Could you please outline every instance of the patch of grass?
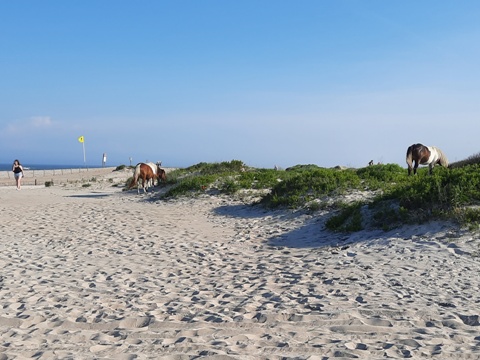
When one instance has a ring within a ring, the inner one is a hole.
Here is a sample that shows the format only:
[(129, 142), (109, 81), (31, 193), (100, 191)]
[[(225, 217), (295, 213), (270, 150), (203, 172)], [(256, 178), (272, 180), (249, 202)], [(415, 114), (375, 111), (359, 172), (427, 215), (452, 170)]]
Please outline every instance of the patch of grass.
[(440, 208), (446, 210), (452, 209), (460, 206), (480, 202), (480, 169), (478, 165), (469, 165), (465, 167), (447, 170), (441, 168), (432, 175), (418, 175), (410, 178), (405, 182), (393, 188), (384, 196), (387, 198), (398, 199), (400, 205), (410, 210), (421, 208), (433, 210)]
[(472, 208), (473, 207), (468, 207), (464, 208), (459, 208), (455, 209), (452, 213), (457, 222), (463, 226), (468, 227), (470, 231), (475, 231), (480, 229), (480, 208), (476, 207)]
[(229, 162), (211, 163), (203, 163), (205, 162), (200, 163), (179, 171), (183, 172), (192, 173), (198, 172), (202, 175), (207, 175), (237, 172), (245, 171), (247, 167), (242, 161), (237, 160), (233, 160)]
[(325, 224), (326, 228), (332, 231), (353, 232), (363, 230), (361, 208), (363, 204), (359, 202), (356, 203), (345, 205), (341, 211), (338, 214), (331, 217), (327, 220)]
[(326, 169), (318, 168), (320, 169), (293, 171), (284, 172), (289, 175), (286, 176), (273, 187), (271, 193), (265, 196), (261, 202), (264, 206), (271, 208), (280, 207), (297, 208), (317, 198), (327, 195), (336, 195), (344, 193), (347, 189), (352, 188), (356, 189), (363, 188), (360, 179), (353, 170), (346, 170)]
[(305, 205), (306, 210), (310, 213), (313, 213), (318, 211), (324, 208), (321, 203), (320, 201), (313, 200)]
[(325, 169), (313, 164), (304, 165), (298, 164), (300, 165), (297, 165), (287, 168), (286, 171), (309, 171), (314, 170)]
[(221, 192), (227, 194), (233, 194), (242, 189), (265, 189), (270, 188), (279, 182), (278, 176), (286, 172), (273, 170), (261, 169), (254, 169), (247, 166), (242, 162), (237, 160), (233, 160), (230, 162), (226, 162), (210, 164), (206, 163), (200, 163), (184, 169), (178, 169), (169, 173), (167, 177), (167, 185), (171, 186), (164, 196), (169, 197), (195, 194), (210, 189), (216, 189)]
[(223, 181), (223, 182), (219, 187), (222, 192), (228, 194), (233, 194), (237, 192), (241, 187), (236, 180), (232, 178), (228, 178)]
[(403, 224), (409, 223), (411, 221), (408, 212), (408, 210), (402, 207), (398, 206), (393, 202), (380, 202), (376, 204), (370, 204), (369, 208), (372, 212), (372, 226), (382, 229), (386, 231), (390, 230)]
[(130, 177), (126, 179), (124, 185), (123, 191), (127, 191), (128, 190), (131, 183), (133, 179), (133, 177)]
[(396, 164), (386, 164), (384, 165), (375, 165), (362, 168), (355, 171), (357, 175), (364, 183), (366, 187), (370, 190), (377, 190), (379, 189), (386, 190), (393, 187), (406, 181), (405, 169)]
[(185, 195), (191, 195), (196, 194), (204, 190), (214, 183), (217, 177), (213, 175), (201, 175), (199, 176), (189, 176), (185, 177), (174, 186), (169, 189), (165, 194), (164, 197), (175, 197)]

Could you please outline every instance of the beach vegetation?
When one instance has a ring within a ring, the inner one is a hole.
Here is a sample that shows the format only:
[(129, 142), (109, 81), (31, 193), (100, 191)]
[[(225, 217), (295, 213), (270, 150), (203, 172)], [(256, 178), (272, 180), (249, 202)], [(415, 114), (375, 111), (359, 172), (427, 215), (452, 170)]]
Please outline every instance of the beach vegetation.
[[(400, 178), (393, 177), (393, 181), (387, 181), (381, 188), (382, 192), (368, 203), (372, 216), (372, 226), (378, 227), (388, 230), (404, 224), (423, 223), (433, 220), (450, 220), (471, 228), (477, 227), (480, 222), (480, 211), (476, 208), (480, 203), (480, 165), (474, 164), (450, 169), (436, 168), (432, 176), (428, 174), (428, 169), (421, 169), (416, 176)], [(334, 216), (343, 216), (339, 214)]]
[(362, 214), (361, 209), (363, 205), (362, 202), (356, 202), (351, 204), (344, 206), (342, 210), (338, 215), (330, 217), (325, 224), (326, 228), (332, 231), (351, 232), (359, 231), (364, 229), (363, 222), (363, 218)]
[[(330, 214), (325, 226), (332, 231), (358, 231), (368, 226), (388, 230), (405, 224), (420, 223), (432, 220), (451, 220), (475, 229), (480, 223), (480, 155), (476, 155), (464, 161), (455, 163), (448, 169), (436, 166), (432, 176), (428, 172), (428, 168), (419, 168), (416, 176), (407, 176), (407, 170), (396, 164), (380, 164), (357, 169), (347, 168), (324, 168), (313, 165), (298, 165), (282, 170), (252, 168), (237, 160), (219, 163), (200, 163), (187, 168), (179, 169), (170, 172), (167, 177), (167, 190), (162, 196), (166, 198), (211, 193), (231, 195), (246, 191), (260, 194), (252, 204), (269, 208), (303, 209), (311, 213), (327, 208)], [(366, 193), (370, 196), (356, 196)]]
[(171, 185), (163, 197), (170, 197), (194, 194), (207, 191), (218, 192), (231, 195), (245, 189), (252, 189), (256, 190), (269, 189), (280, 181), (279, 177), (283, 172), (270, 169), (257, 169), (246, 166), (243, 162), (237, 160), (233, 160), (229, 162), (213, 163), (200, 163), (187, 168), (177, 169), (168, 173), (166, 185)]
[[(170, 188), (165, 195), (165, 197), (175, 197), (185, 195), (194, 195), (204, 191), (212, 185), (217, 178), (213, 175), (200, 175), (198, 176), (185, 176), (180, 179), (176, 185)], [(170, 176), (167, 176), (167, 183), (173, 180), (169, 180)]]

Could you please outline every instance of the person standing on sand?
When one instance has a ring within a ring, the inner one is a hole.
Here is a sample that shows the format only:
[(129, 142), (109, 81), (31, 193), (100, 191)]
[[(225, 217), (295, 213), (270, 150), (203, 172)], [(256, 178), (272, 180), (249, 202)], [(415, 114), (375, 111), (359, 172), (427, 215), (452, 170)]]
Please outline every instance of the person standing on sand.
[(21, 188), (21, 179), (24, 175), (24, 171), (22, 166), (19, 161), (19, 160), (15, 159), (12, 168), (13, 173), (14, 171), (14, 175), (16, 182), (17, 190), (20, 190)]

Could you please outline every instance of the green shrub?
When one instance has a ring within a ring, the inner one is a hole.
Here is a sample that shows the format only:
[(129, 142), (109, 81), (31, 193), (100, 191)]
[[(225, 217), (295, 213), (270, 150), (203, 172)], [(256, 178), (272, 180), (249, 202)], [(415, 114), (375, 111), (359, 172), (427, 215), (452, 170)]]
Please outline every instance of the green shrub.
[(226, 179), (221, 186), (220, 189), (223, 193), (229, 194), (233, 194), (239, 190), (241, 188), (240, 187), (237, 182), (233, 179)]
[(320, 168), (313, 170), (308, 170), (292, 171), (284, 172), (289, 175), (274, 186), (271, 192), (262, 199), (261, 203), (268, 207), (299, 207), (309, 202), (314, 199), (327, 195), (336, 195), (344, 193), (349, 188), (353, 188), (357, 189), (361, 187), (361, 182), (355, 171), (349, 170), (325, 169)]
[(245, 170), (246, 166), (242, 161), (237, 160), (233, 160), (229, 162), (213, 163), (204, 163), (204, 162), (194, 165), (183, 170), (188, 173), (193, 172), (198, 172), (202, 175), (206, 175), (217, 174), (232, 172), (239, 172)]
[(332, 231), (353, 232), (363, 230), (361, 208), (363, 203), (353, 203), (355, 204), (346, 205), (338, 214), (331, 217), (327, 220), (325, 224), (326, 228)]
[(184, 195), (197, 193), (204, 190), (218, 178), (212, 175), (204, 175), (202, 176), (191, 176), (185, 177), (174, 186), (167, 191), (164, 196), (167, 197), (172, 197)]

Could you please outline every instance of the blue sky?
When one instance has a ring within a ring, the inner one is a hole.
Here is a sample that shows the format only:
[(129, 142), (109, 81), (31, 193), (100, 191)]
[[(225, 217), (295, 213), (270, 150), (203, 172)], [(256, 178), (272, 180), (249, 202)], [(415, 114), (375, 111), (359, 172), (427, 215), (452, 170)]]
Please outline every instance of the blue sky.
[(362, 167), (370, 161), (404, 165), (407, 146), (417, 142), (440, 147), (453, 162), (480, 152), (478, 140), (480, 112), (480, 2), (467, 1), (323, 0), (307, 1), (258, 0), (124, 1), (116, 0), (0, 1), (0, 163), (9, 163), (17, 157), (25, 164), (83, 164), (83, 149), (77, 138), (84, 135), (87, 165), (101, 165), (102, 153), (107, 152), (107, 165), (114, 166), (131, 162), (163, 160), (164, 166), (187, 166), (202, 162), (241, 160), (250, 166), (265, 167), (311, 164), (328, 167), (339, 165)]

